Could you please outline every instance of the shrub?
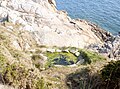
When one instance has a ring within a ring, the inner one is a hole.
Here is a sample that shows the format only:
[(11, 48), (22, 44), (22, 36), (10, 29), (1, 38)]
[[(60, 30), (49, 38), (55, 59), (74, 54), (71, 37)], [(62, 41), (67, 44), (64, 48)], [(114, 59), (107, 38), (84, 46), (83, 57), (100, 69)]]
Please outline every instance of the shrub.
[(98, 62), (96, 61), (101, 61), (106, 60), (106, 58), (97, 53), (87, 50), (80, 50), (80, 54), (83, 58), (84, 60), (85, 58), (85, 63), (83, 64), (88, 64)]
[(32, 59), (33, 65), (36, 65), (34, 66), (40, 70), (43, 66), (44, 67), (42, 63), (39, 61), (42, 61), (42, 57), (38, 54), (34, 54), (33, 56), (32, 54)]
[(105, 66), (104, 67), (101, 71), (101, 74), (103, 79), (106, 86), (106, 89), (116, 89), (120, 88), (120, 60), (115, 62), (113, 61), (109, 62), (109, 64)]
[(70, 89), (106, 89), (102, 87), (101, 86), (101, 81), (98, 74), (96, 73), (92, 73), (90, 69), (88, 68), (90, 67), (86, 67), (84, 68), (80, 68), (82, 69), (78, 70), (74, 73), (68, 75), (66, 79), (66, 83), (69, 88)]
[(3, 83), (11, 86), (16, 87), (20, 89), (44, 89), (43, 87), (45, 86), (45, 82), (43, 78), (41, 80), (40, 76), (36, 75), (38, 74), (34, 72), (34, 69), (30, 69), (26, 68), (23, 64), (17, 62), (15, 63), (11, 64), (7, 62), (2, 66), (0, 66), (0, 69), (2, 69), (2, 71), (0, 71), (1, 76), (2, 74), (2, 79), (3, 79), (2, 81)]

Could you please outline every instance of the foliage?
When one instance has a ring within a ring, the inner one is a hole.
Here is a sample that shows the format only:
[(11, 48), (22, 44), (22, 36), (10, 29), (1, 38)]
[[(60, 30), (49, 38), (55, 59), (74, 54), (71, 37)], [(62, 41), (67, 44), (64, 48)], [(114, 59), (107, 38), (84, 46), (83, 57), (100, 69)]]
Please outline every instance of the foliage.
[(33, 54), (35, 55), (32, 55), (32, 59), (33, 63), (34, 64), (36, 68), (40, 69), (41, 67), (41, 65), (39, 61), (43, 58), (39, 55), (37, 54)]
[(96, 63), (94, 62), (99, 61), (105, 60), (107, 59), (97, 53), (89, 51), (90, 50), (80, 50), (80, 54), (83, 58), (84, 60), (85, 58), (85, 63), (84, 64)]
[(101, 83), (101, 81), (98, 74), (94, 73), (96, 74), (92, 74), (90, 69), (88, 68), (90, 67), (86, 67), (84, 68), (80, 68), (82, 69), (78, 70), (74, 73), (68, 75), (66, 79), (66, 84), (68, 85), (69, 89), (105, 89), (98, 83)]
[(0, 80), (2, 83), (16, 87), (18, 87), (20, 89), (45, 89), (44, 86), (45, 86), (45, 82), (43, 78), (41, 79), (39, 75), (38, 77), (38, 75), (34, 73), (34, 69), (29, 68), (25, 67), (26, 66), (20, 63), (21, 62), (16, 62), (10, 63), (6, 61), (3, 55), (0, 55), (0, 74), (2, 78), (2, 80)]
[(104, 67), (101, 71), (101, 74), (104, 81), (106, 85), (107, 89), (109, 88), (110, 89), (116, 89), (120, 88), (120, 84), (119, 86), (120, 80), (120, 60), (118, 61), (113, 62), (115, 61), (113, 61), (109, 62), (109, 64), (105, 66)]
[(21, 56), (22, 58), (22, 52), (18, 51), (19, 50), (15, 50), (12, 48), (7, 48), (12, 56), (16, 59), (19, 60), (20, 58)]
[(37, 81), (36, 85), (36, 89), (46, 89), (45, 82), (43, 78), (43, 77)]
[(120, 76), (119, 77), (120, 73), (120, 70), (119, 72), (120, 68), (120, 61), (115, 61), (117, 62), (112, 61), (110, 62), (109, 63), (109, 64), (105, 66), (104, 67), (101, 71), (102, 75), (103, 78), (107, 81), (111, 80), (116, 81), (117, 81), (118, 78), (119, 80)]

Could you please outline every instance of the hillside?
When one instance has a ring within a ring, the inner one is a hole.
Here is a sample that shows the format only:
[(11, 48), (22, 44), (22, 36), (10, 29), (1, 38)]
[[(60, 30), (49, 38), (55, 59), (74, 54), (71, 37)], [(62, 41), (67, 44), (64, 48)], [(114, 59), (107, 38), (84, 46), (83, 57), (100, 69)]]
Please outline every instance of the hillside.
[[(63, 11), (58, 11), (56, 8), (56, 4), (54, 0), (2, 0), (0, 3), (0, 85), (0, 89), (79, 89), (80, 85), (82, 89), (86, 87), (86, 89), (96, 89), (97, 85), (100, 89), (105, 89), (101, 85), (103, 81), (100, 75), (102, 69), (104, 65), (108, 64), (109, 61), (114, 60), (120, 60), (120, 36), (114, 36), (110, 33), (105, 31), (98, 26), (84, 20), (78, 19), (71, 19), (67, 14), (67, 12)], [(101, 83), (97, 84), (96, 81)], [(83, 77), (83, 80), (79, 79)], [(86, 79), (91, 81), (84, 80)]]

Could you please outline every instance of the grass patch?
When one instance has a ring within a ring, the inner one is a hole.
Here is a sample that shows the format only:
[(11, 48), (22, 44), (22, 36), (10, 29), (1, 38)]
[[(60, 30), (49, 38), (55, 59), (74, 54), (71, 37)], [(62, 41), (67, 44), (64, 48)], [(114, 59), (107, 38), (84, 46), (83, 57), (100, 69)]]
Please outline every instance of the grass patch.
[[(59, 63), (62, 64), (62, 63), (60, 63), (60, 61), (61, 60), (66, 61), (67, 64), (68, 62), (68, 65), (72, 63), (75, 63), (77, 61), (77, 57), (72, 54), (73, 53), (61, 52), (56, 52), (50, 53), (52, 52), (46, 52), (46, 56), (48, 57), (48, 61), (46, 65), (47, 66), (51, 66), (55, 64), (59, 64)], [(64, 65), (64, 62), (63, 64)], [(65, 65), (66, 65), (66, 64), (65, 63)]]
[(87, 64), (88, 62), (88, 64), (98, 62), (96, 61), (101, 61), (106, 60), (106, 58), (97, 53), (89, 51), (90, 50), (79, 50), (80, 54), (83, 58), (84, 60), (85, 58), (85, 63), (83, 64)]
[[(78, 49), (74, 47), (70, 47), (68, 48), (67, 46), (68, 51), (63, 51), (67, 48), (61, 48), (64, 49), (62, 52), (47, 52), (44, 54), (48, 57), (48, 61), (46, 65), (48, 68), (48, 66), (52, 66), (57, 64), (58, 65), (69, 65), (74, 64), (82, 60), (84, 60), (84, 62), (80, 64), (89, 64), (94, 63), (98, 61), (102, 61), (107, 59), (105, 58), (99, 54), (94, 52), (88, 51), (90, 50)], [(80, 54), (78, 57), (75, 55), (75, 52), (79, 52)]]
[(3, 68), (4, 70), (4, 66), (6, 62), (6, 59), (4, 55), (0, 52), (0, 72), (1, 72)]

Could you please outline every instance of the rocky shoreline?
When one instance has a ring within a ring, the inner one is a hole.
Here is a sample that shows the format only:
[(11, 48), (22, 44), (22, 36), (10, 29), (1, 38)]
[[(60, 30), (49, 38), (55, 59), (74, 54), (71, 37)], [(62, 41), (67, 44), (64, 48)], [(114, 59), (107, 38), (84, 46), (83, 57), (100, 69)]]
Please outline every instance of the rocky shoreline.
[(106, 40), (102, 46), (97, 45), (99, 44), (90, 45), (88, 48), (95, 51), (96, 52), (97, 52), (104, 55), (105, 56), (111, 59), (112, 60), (120, 60), (120, 36), (118, 35), (119, 36), (115, 36), (112, 38), (108, 38), (107, 41)]
[(86, 48), (93, 51), (101, 54), (111, 60), (120, 60), (120, 33), (119, 32), (115, 35), (113, 35), (113, 34), (106, 31), (102, 29), (95, 24), (90, 24), (92, 23), (88, 24), (92, 26), (92, 30), (97, 36), (97, 37), (103, 41), (103, 44), (102, 45), (98, 44), (92, 44), (87, 47)]

